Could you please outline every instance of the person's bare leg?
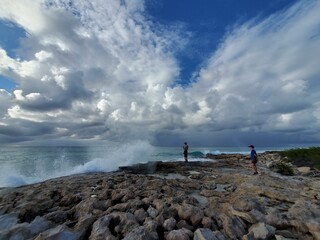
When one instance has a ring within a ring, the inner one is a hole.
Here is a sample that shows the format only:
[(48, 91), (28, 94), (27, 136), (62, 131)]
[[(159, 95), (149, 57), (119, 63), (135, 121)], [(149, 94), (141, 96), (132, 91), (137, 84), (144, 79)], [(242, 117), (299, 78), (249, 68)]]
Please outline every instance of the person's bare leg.
[(252, 169), (254, 170), (254, 174), (258, 173), (257, 169), (256, 164), (252, 163)]

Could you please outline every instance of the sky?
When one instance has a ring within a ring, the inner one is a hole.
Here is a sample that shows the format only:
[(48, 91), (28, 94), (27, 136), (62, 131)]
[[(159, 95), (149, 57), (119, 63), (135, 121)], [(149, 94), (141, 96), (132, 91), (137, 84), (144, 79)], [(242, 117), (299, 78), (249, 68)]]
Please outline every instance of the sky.
[(194, 146), (246, 146), (250, 144), (261, 146), (280, 146), (305, 144), (318, 145), (320, 138), (320, 0), (295, 1), (291, 0), (264, 1), (260, 0), (96, 0), (89, 1), (83, 0), (1, 0), (0, 9), (0, 144), (62, 145), (95, 144), (108, 141), (121, 143), (142, 140), (161, 146), (178, 146), (185, 141)]

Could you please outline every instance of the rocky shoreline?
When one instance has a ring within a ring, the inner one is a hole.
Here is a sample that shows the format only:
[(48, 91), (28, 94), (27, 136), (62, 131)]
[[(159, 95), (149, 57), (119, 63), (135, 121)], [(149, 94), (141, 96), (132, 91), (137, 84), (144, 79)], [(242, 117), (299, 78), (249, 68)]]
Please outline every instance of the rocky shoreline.
[(50, 180), (40, 183), (14, 188), (0, 189), (0, 239), (66, 239), (70, 240), (77, 239), (138, 239), (166, 239), (170, 240), (209, 239), (320, 239), (320, 183), (319, 172), (311, 168), (294, 168), (295, 176), (283, 176), (271, 170), (274, 163), (283, 161), (277, 152), (267, 152), (259, 155), (259, 175), (252, 175), (247, 155), (208, 155), (204, 161), (184, 163), (180, 162), (155, 162), (127, 167), (120, 167), (118, 171), (107, 173), (92, 173), (68, 176)]

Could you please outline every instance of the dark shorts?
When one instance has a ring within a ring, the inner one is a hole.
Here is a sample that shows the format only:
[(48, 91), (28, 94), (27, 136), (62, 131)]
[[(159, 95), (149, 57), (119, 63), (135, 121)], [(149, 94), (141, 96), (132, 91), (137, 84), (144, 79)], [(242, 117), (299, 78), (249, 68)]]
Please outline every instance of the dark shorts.
[(255, 160), (251, 160), (251, 164), (256, 165), (257, 163), (257, 161)]
[(188, 152), (186, 151), (184, 151), (184, 157), (187, 157), (188, 156)]

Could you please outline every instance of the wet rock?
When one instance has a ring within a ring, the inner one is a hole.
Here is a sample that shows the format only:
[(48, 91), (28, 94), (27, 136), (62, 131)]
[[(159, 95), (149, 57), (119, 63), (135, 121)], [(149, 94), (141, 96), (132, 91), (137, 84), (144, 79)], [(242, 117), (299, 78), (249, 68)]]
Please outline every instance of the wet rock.
[(10, 214), (5, 214), (0, 216), (0, 231), (5, 229), (9, 229), (15, 225), (17, 224), (18, 220), (18, 214), (16, 213), (8, 213)]
[(82, 233), (74, 231), (64, 225), (60, 225), (58, 226), (50, 229), (39, 234), (39, 236), (34, 240), (52, 240), (61, 239), (76, 240), (80, 240), (81, 238)]
[(27, 239), (36, 237), (38, 234), (48, 229), (54, 225), (50, 222), (41, 217), (37, 217), (30, 223), (23, 223), (14, 225), (9, 228), (0, 231), (0, 239)]

